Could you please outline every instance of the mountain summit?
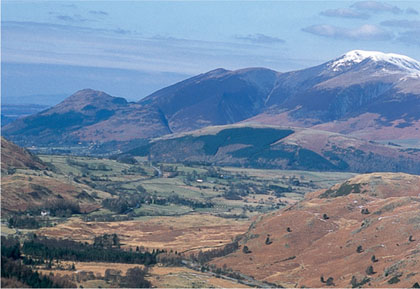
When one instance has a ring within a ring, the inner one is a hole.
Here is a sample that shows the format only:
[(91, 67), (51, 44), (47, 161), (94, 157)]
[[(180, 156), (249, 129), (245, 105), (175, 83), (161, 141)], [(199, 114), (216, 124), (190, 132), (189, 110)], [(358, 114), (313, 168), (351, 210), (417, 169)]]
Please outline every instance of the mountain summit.
[(370, 61), (378, 63), (386, 63), (390, 65), (394, 66), (394, 68), (403, 72), (409, 73), (416, 77), (420, 77), (420, 62), (406, 56), (392, 53), (385, 53), (374, 51), (353, 50), (345, 54), (339, 58), (330, 62), (329, 67), (334, 71), (342, 71), (352, 67), (353, 65), (361, 63), (365, 61)]

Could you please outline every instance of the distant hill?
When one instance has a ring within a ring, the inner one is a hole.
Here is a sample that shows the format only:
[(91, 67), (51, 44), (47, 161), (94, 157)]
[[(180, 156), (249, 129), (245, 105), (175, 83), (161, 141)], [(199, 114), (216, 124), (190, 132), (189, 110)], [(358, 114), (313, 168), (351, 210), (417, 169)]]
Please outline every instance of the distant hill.
[(57, 105), (40, 113), (18, 120), (8, 125), (3, 128), (4, 134), (12, 139), (17, 141), (20, 145), (29, 146), (33, 145), (42, 146), (69, 144), (76, 144), (80, 142), (106, 142), (116, 140), (129, 140), (135, 138), (144, 138), (161, 135), (169, 133), (169, 129), (165, 125), (163, 121), (156, 121), (159, 116), (159, 112), (149, 110), (145, 110), (140, 106), (134, 103), (127, 102), (124, 98), (114, 97), (102, 92), (89, 89), (85, 89), (77, 92)]
[(307, 127), (350, 135), (369, 140), (398, 139), (410, 139), (420, 134), (420, 62), (402, 55), (356, 50), (347, 53), (338, 58), (317, 66), (297, 71), (282, 73), (263, 68), (250, 68), (233, 71), (218, 69), (193, 77), (162, 89), (135, 103), (129, 103), (125, 99), (110, 96), (103, 92), (87, 89), (77, 92), (59, 104), (47, 110), (9, 124), (3, 128), (4, 135), (22, 145), (47, 145), (87, 143), (101, 143), (158, 137), (167, 134), (189, 131), (209, 126), (249, 122), (284, 126)]
[(6, 104), (2, 103), (1, 108), (1, 126), (4, 126), (14, 121), (19, 118), (28, 116), (39, 112), (48, 108), (49, 107), (45, 105), (31, 104)]
[(309, 129), (256, 125), (243, 125), (234, 125), (210, 127), (191, 132), (171, 135), (155, 139), (146, 144), (127, 152), (127, 154), (137, 156), (147, 156), (151, 161), (166, 162), (191, 162), (249, 167), (333, 171), (371, 172), (376, 171), (402, 171), (414, 173), (420, 173), (420, 152), (361, 140), (340, 134)]
[(296, 287), (311, 287), (316, 288), (330, 286), (338, 288), (360, 287), (401, 288), (410, 288), (419, 281), (420, 271), (420, 253), (419, 249), (420, 231), (418, 226), (420, 213), (420, 177), (406, 174), (376, 173), (364, 175), (359, 175), (341, 184), (336, 185), (329, 189), (320, 191), (307, 195), (304, 200), (278, 212), (268, 214), (257, 219), (246, 234), (242, 237), (240, 250), (212, 262), (219, 267), (224, 266), (265, 281), (289, 288)]
[(2, 95), (2, 105), (13, 106), (24, 106), (34, 104), (45, 106), (52, 106), (57, 104), (66, 98), (69, 94), (62, 93), (58, 94), (41, 94), (25, 95), (13, 96), (13, 97), (6, 95)]
[(154, 93), (138, 102), (140, 104), (159, 108), (167, 121), (169, 127), (172, 132), (178, 132), (187, 131), (211, 125), (219, 125), (235, 123), (249, 118), (263, 111), (266, 107), (265, 102), (267, 97), (270, 93), (274, 86), (280, 73), (264, 68), (249, 68), (234, 71), (230, 71), (223, 69), (217, 69), (186, 80), (160, 90)]

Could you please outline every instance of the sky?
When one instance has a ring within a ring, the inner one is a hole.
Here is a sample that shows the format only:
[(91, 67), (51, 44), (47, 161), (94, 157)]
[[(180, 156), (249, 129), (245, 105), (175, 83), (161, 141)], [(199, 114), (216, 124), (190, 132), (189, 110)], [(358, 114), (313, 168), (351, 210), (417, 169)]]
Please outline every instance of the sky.
[(420, 60), (420, 1), (239, 1), (202, 1), (198, 0), (178, 1), (98, 1), (39, 1), (1, 0), (1, 91), (3, 103), (35, 103), (52, 105), (78, 90), (86, 88), (101, 90), (115, 96), (124, 97), (131, 101), (136, 101), (159, 89), (192, 76), (218, 68), (233, 69), (248, 67), (266, 67), (282, 72), (301, 69), (320, 64), (355, 49), (398, 53)]

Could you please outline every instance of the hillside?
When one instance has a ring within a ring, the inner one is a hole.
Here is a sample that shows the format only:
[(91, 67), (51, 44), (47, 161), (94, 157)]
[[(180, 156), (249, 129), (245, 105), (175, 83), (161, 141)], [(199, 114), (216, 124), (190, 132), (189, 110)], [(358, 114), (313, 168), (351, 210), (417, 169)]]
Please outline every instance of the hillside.
[(25, 149), (18, 146), (2, 138), (1, 163), (2, 172), (1, 181), (1, 199), (2, 215), (6, 215), (10, 213), (35, 212), (39, 213), (41, 209), (54, 209), (66, 211), (67, 207), (72, 207), (79, 212), (89, 212), (98, 208), (101, 197), (95, 199), (91, 194), (95, 192), (95, 196), (108, 196), (108, 193), (93, 189), (85, 185), (74, 182), (69, 176), (63, 174), (45, 163)]
[(1, 169), (2, 173), (6, 173), (10, 169), (14, 169), (18, 168), (23, 169), (32, 169), (39, 170), (46, 169), (47, 165), (43, 163), (40, 159), (33, 155), (28, 151), (18, 146), (2, 137), (1, 138)]
[(283, 210), (260, 217), (251, 226), (248, 232), (243, 236), (241, 250), (213, 261), (217, 266), (227, 266), (257, 279), (267, 281), (285, 287), (323, 287), (327, 286), (338, 287), (411, 287), (420, 280), (419, 264), (420, 260), (420, 232), (419, 228), (420, 202), (420, 177), (406, 174), (376, 173), (364, 175), (359, 175), (341, 184), (336, 185), (328, 189), (309, 194), (303, 200)]
[(73, 183), (67, 181), (61, 177), (56, 175), (33, 175), (28, 172), (24, 173), (19, 173), (12, 175), (2, 176), (2, 193), (1, 197), (2, 211), (2, 215), (7, 215), (8, 213), (37, 212), (41, 210), (61, 210), (64, 212), (68, 209), (72, 210), (72, 213), (90, 212), (100, 207), (100, 202), (91, 196), (93, 190), (87, 186)]
[(188, 133), (177, 134), (155, 139), (144, 145), (130, 151), (126, 154), (137, 156), (146, 156), (151, 160), (161, 162), (190, 162), (249, 167), (310, 170), (367, 172), (376, 171), (402, 171), (414, 173), (419, 173), (420, 154), (415, 151), (408, 151), (397, 147), (364, 141), (339, 134), (309, 129), (242, 124), (225, 126), (210, 127)]
[(235, 123), (251, 117), (263, 111), (265, 107), (265, 103), (267, 96), (274, 86), (280, 73), (264, 68), (249, 68), (233, 71), (222, 69), (217, 69), (186, 80), (160, 90), (141, 100), (137, 103), (144, 105), (152, 105), (158, 107), (164, 115), (172, 132), (178, 132), (187, 131), (211, 125), (219, 125)]
[(85, 143), (101, 143), (158, 137), (163, 135), (188, 131), (210, 126), (249, 122), (286, 126), (303, 127), (336, 132), (370, 140), (397, 139), (411, 139), (419, 135), (420, 123), (420, 65), (418, 61), (402, 55), (356, 50), (320, 65), (297, 71), (281, 73), (265, 68), (250, 68), (231, 71), (223, 69), (217, 69), (188, 79), (162, 89), (144, 98), (136, 103), (129, 103), (125, 99), (111, 96), (103, 92), (87, 89), (79, 91), (54, 107), (31, 116), (18, 120), (5, 126), (4, 135), (24, 146), (46, 146)]

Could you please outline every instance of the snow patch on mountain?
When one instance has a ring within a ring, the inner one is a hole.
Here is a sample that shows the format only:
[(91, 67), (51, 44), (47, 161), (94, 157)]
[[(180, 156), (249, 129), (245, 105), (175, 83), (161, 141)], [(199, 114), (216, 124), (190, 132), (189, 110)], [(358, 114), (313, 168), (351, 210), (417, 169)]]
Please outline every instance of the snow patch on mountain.
[[(327, 66), (334, 71), (341, 71), (354, 65), (362, 62), (368, 59), (375, 62), (383, 62), (388, 63), (396, 67), (400, 71), (406, 72), (409, 76), (416, 77), (420, 77), (420, 62), (406, 56), (392, 53), (385, 53), (374, 51), (353, 50), (347, 53), (335, 60), (331, 61)], [(389, 73), (395, 73), (395, 70), (384, 69), (383, 71)]]

